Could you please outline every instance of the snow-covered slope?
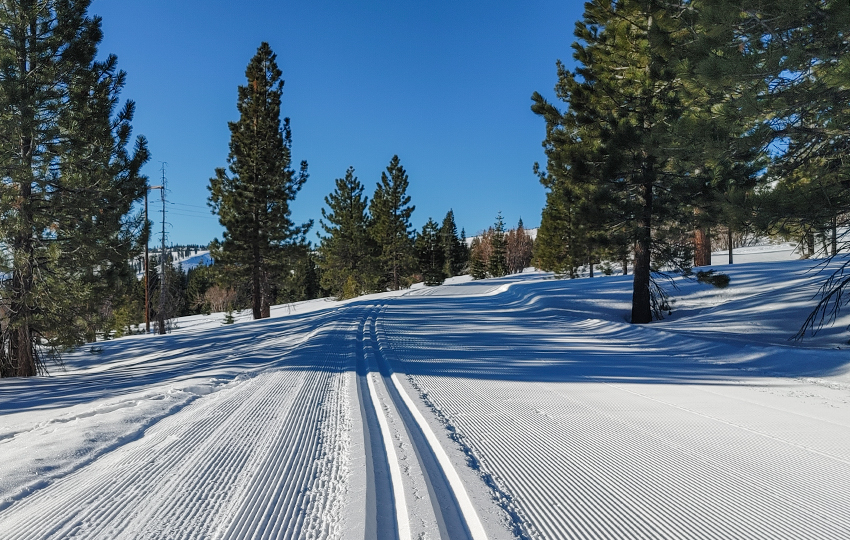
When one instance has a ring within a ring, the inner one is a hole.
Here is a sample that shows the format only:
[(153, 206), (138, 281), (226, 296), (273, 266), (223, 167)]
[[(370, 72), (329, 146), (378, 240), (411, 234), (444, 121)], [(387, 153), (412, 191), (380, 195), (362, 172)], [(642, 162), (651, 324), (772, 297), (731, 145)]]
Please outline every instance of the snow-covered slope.
[(222, 313), (183, 319), (171, 336), (132, 336), (104, 343), (100, 355), (83, 349), (67, 356), (67, 368), (48, 377), (0, 382), (0, 537), (22, 538), (850, 538), (850, 372), (845, 315), (837, 325), (801, 342), (789, 340), (801, 325), (823, 278), (807, 260), (714, 267), (732, 276), (726, 290), (678, 278), (672, 316), (642, 327), (628, 324), (631, 276), (558, 281), (538, 272), (482, 281), (455, 280), (441, 287), (413, 289), (340, 302), (322, 300), (276, 307), (270, 320), (251, 321), (242, 313), (234, 325), (222, 325)]

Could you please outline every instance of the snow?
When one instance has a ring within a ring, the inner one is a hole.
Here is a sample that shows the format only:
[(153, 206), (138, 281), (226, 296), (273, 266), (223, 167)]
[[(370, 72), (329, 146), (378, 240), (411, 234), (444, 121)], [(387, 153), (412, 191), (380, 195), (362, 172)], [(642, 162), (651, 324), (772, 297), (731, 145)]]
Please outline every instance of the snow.
[[(319, 300), (273, 307), (271, 319), (251, 321), (249, 312), (237, 313), (234, 325), (223, 325), (224, 314), (183, 318), (170, 336), (130, 336), (104, 343), (101, 355), (83, 348), (66, 356), (67, 367), (46, 377), (0, 380), (0, 537), (10, 538), (355, 538), (401, 532), (405, 538), (446, 538), (465, 528), (469, 538), (850, 538), (850, 363), (846, 313), (835, 325), (801, 341), (790, 340), (814, 305), (813, 298), (830, 267), (812, 269), (818, 261), (776, 261), (711, 267), (732, 277), (724, 290), (678, 277), (671, 291), (673, 312), (662, 321), (640, 326), (629, 324), (631, 275), (562, 280), (532, 269), (518, 275), (479, 281), (456, 277), (439, 287), (420, 287), (344, 301)], [(383, 474), (392, 486), (390, 525), (377, 518), (375, 483)], [(751, 256), (769, 260), (776, 252), (749, 248)], [(370, 432), (365, 425), (373, 414), (382, 427)]]
[[(765, 243), (754, 246), (733, 248), (733, 262), (737, 264), (757, 262), (764, 262), (797, 260), (801, 258), (801, 247), (797, 243), (787, 242), (777, 244)], [(712, 260), (712, 264), (724, 264), (728, 262), (728, 250), (711, 253)]]
[(194, 269), (198, 266), (204, 265), (205, 266), (210, 266), (214, 263), (208, 250), (202, 250), (188, 257), (174, 261), (175, 268), (178, 265), (182, 265), (183, 270), (187, 272)]

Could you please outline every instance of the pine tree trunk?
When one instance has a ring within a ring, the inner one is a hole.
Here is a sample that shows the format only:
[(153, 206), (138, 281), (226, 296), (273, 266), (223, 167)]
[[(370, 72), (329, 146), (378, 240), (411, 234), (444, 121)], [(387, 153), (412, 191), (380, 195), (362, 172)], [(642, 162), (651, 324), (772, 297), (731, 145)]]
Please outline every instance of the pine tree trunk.
[(733, 232), (731, 227), (727, 227), (728, 253), (728, 264), (733, 265)]
[(653, 187), (651, 179), (643, 183), (644, 193), (644, 202), (640, 225), (637, 231), (637, 240), (635, 248), (635, 260), (633, 288), (633, 298), (631, 320), (633, 324), (646, 324), (652, 321), (650, 284), (651, 274), (650, 261), (651, 239), (651, 223), (653, 196)]
[(833, 256), (837, 255), (837, 218), (833, 216), (831, 224), (831, 255)]
[(711, 243), (710, 234), (707, 228), (697, 227), (694, 232), (694, 245), (695, 249), (694, 256), (694, 267), (708, 266), (711, 265)]
[(271, 292), (269, 284), (269, 277), (267, 272), (263, 271), (261, 274), (261, 314), (262, 318), (269, 318), (270, 316)]
[(259, 243), (255, 240), (252, 247), (253, 256), (252, 273), (252, 313), (254, 321), (262, 318), (262, 296), (263, 298), (261, 287), (261, 265), (259, 247)]
[[(7, 323), (8, 341), (8, 353), (12, 376), (27, 377), (36, 375), (38, 371), (35, 342), (32, 338), (31, 318), (32, 310), (30, 298), (33, 288), (35, 257), (31, 232), (33, 220), (31, 205), (32, 191), (29, 175), (32, 170), (32, 158), (33, 144), (31, 138), (26, 136), (21, 138), (21, 153), (24, 162), (21, 173), (27, 178), (21, 180), (19, 184), (20, 205), (18, 209), (20, 224), (13, 245), (13, 251), (15, 255), (9, 317)], [(29, 111), (24, 111), (24, 116), (29, 119)]]
[[(13, 296), (10, 307), (10, 317), (7, 324), (8, 338), (9, 372), (8, 376), (27, 377), (37, 375), (38, 369), (35, 352), (35, 343), (32, 337), (32, 331), (30, 321), (31, 315), (30, 308), (26, 300), (32, 288), (33, 280), (32, 269), (28, 260), (24, 268), (15, 270), (13, 277)], [(25, 243), (29, 244), (29, 238)]]
[(622, 263), (623, 275), (628, 275), (628, 257), (624, 256), (622, 260)]

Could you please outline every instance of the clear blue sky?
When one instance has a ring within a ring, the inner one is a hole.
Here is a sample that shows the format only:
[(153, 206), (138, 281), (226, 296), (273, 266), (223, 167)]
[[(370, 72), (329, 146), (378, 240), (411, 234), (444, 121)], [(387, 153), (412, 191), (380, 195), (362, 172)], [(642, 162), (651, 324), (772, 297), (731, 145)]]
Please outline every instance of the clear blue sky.
[(557, 58), (571, 64), (573, 23), (581, 16), (582, 1), (400, 1), (346, 2), (326, 0), (244, 0), (146, 0), (142, 2), (94, 0), (90, 12), (103, 18), (104, 39), (100, 53), (114, 53), (129, 77), (122, 98), (136, 101), (135, 133), (148, 137), (153, 160), (144, 168), (153, 185), (159, 183), (161, 162), (165, 160), (169, 192), (169, 242), (206, 244), (223, 231), (206, 206), (208, 182), (216, 167), (226, 166), (229, 138), (228, 121), (237, 120), (237, 86), (245, 83), (244, 68), (263, 40), (276, 52), (285, 83), (282, 112), (291, 119), (294, 164), (308, 160), (310, 177), (291, 207), (296, 222), (316, 219), (308, 238), (315, 243), (324, 197), (334, 190), (334, 182), (351, 165), (370, 196), (393, 154), (398, 154), (410, 177), (409, 193), (416, 208), (411, 221), (418, 230), (430, 216), (439, 222), (452, 207), (458, 226), (471, 235), (491, 225), (500, 210), (510, 227), (521, 217), (527, 227), (538, 226), (546, 193), (532, 172), (533, 162), (546, 160), (541, 145), (545, 130), (543, 121), (530, 112), (532, 91), (553, 99)]

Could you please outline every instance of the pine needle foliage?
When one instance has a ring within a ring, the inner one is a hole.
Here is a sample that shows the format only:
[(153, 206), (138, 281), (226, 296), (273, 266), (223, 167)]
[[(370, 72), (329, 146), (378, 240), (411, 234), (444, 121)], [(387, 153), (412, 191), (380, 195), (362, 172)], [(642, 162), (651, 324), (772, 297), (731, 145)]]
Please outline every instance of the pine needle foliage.
[(228, 170), (219, 167), (209, 186), (209, 204), (225, 229), (222, 242), (215, 241), (211, 251), (217, 263), (229, 265), (249, 285), (253, 319), (268, 318), (273, 297), (272, 282), (285, 270), (287, 248), (302, 241), (313, 222), (296, 225), (291, 219), (290, 205), (308, 177), (306, 161), (302, 161), (298, 172), (291, 168), (291, 132), (289, 119), (285, 117), (281, 126), (281, 100), (284, 82), (274, 54), (268, 43), (263, 42), (246, 68), (247, 84), (238, 88), (237, 106), (240, 116), (239, 121), (228, 123), (231, 134)]
[(456, 276), (462, 274), (467, 265), (467, 258), (466, 247), (459, 237), (454, 217), (453, 210), (449, 210), (446, 215), (440, 227), (439, 233), (440, 243), (443, 251), (444, 263), (443, 273), (448, 277)]
[(368, 197), (364, 195), (364, 187), (354, 174), (354, 168), (349, 166), (344, 177), (336, 179), (335, 191), (324, 198), (327, 209), (323, 208), (320, 224), (325, 233), (319, 247), (319, 264), (322, 270), (322, 285), (339, 299), (349, 298), (377, 290), (378, 284), (376, 253), (377, 246), (369, 231), (370, 221), (368, 210)]
[(0, 376), (31, 376), (46, 371), (45, 359), (94, 336), (94, 326), (104, 319), (98, 314), (105, 294), (124, 279), (128, 261), (139, 248), (138, 237), (144, 226), (140, 215), (131, 213), (132, 205), (143, 197), (147, 180), (139, 171), (150, 156), (143, 136), (131, 141), (134, 103), (119, 104), (119, 95), (125, 83), (125, 73), (117, 68), (117, 58), (112, 55), (97, 61), (97, 49), (103, 37), (100, 18), (88, 16), (89, 0), (9, 0), (0, 9), (0, 167), (0, 328)]
[(446, 277), (445, 268), (445, 251), (440, 239), (440, 228), (436, 222), (430, 217), (416, 238), (415, 245), (421, 275), (426, 286), (433, 286), (442, 284)]
[(409, 183), (408, 175), (400, 162), (399, 157), (395, 155), (378, 183), (370, 204), (370, 213), (372, 217), (371, 233), (380, 250), (379, 260), (383, 278), (392, 290), (399, 290), (405, 280), (413, 271), (416, 265), (410, 219), (415, 206), (410, 205), (411, 197), (406, 193)]
[(503, 217), (500, 212), (494, 225), (492, 235), (490, 239), (491, 250), (487, 262), (487, 273), (492, 277), (501, 277), (508, 274), (506, 237)]

